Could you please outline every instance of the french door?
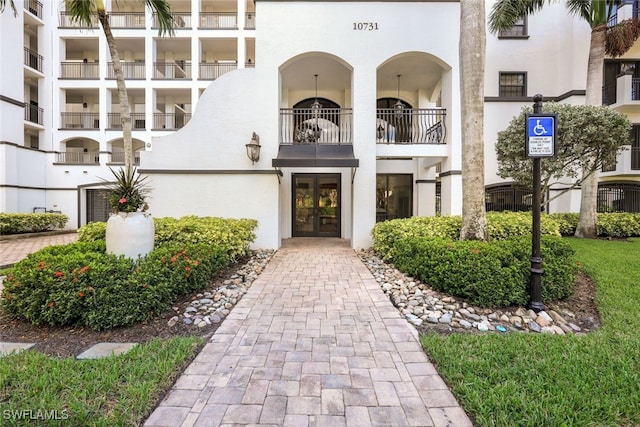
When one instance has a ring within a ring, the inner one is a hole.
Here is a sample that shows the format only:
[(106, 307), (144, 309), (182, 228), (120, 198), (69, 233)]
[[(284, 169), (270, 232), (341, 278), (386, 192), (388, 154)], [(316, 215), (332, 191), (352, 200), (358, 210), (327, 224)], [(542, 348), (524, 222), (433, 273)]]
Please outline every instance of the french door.
[(340, 237), (341, 223), (340, 215), (341, 209), (340, 174), (292, 174), (292, 220), (292, 237)]

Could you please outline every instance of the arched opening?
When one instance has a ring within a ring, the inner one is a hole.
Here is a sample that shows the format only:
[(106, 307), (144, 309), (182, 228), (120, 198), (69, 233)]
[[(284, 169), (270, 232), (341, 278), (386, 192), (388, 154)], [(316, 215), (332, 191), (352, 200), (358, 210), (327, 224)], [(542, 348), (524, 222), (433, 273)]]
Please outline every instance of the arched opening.
[(82, 164), (87, 165), (100, 163), (99, 154), (99, 143), (96, 141), (84, 138), (73, 138), (61, 143), (61, 152), (56, 153), (56, 163), (75, 164)]
[[(110, 157), (109, 164), (124, 164), (125, 161), (124, 156), (124, 142), (122, 138), (110, 142), (111, 152)], [(137, 139), (133, 139), (132, 142), (134, 154), (134, 165), (138, 166), (140, 163), (140, 157), (139, 153), (144, 150), (146, 144), (142, 141)]]

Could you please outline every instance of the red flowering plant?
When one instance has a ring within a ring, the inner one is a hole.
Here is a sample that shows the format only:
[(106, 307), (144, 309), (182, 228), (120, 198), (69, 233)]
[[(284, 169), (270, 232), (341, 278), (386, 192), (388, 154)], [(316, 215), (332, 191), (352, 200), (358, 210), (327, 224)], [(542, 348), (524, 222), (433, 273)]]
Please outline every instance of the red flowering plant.
[(145, 211), (148, 207), (146, 203), (146, 198), (150, 192), (146, 181), (148, 177), (144, 177), (137, 173), (136, 168), (131, 167), (116, 170), (110, 169), (116, 181), (102, 180), (107, 188), (108, 192), (108, 202), (115, 213), (120, 212), (129, 212)]

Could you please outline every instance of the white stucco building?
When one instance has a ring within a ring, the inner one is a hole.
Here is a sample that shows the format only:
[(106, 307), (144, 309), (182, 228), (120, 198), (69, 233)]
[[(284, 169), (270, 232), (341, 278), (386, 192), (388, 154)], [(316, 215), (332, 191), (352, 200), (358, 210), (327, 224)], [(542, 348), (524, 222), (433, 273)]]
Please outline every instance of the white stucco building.
[[(155, 216), (199, 215), (256, 218), (260, 223), (255, 247), (279, 247), (282, 238), (301, 236), (333, 236), (349, 239), (354, 248), (371, 246), (370, 230), (378, 220), (419, 215), (462, 213), (459, 68), (459, 1), (367, 1), (170, 0), (176, 25), (174, 37), (159, 38), (153, 16), (137, 2), (106, 2), (124, 67), (132, 113), (134, 143), (141, 173), (150, 176), (152, 188), (151, 211)], [(117, 167), (123, 160), (117, 93), (102, 29), (82, 29), (72, 26), (60, 2), (16, 1), (17, 17), (7, 8), (0, 18), (0, 212), (62, 211), (71, 218), (68, 228), (76, 228), (92, 220), (105, 220), (107, 213), (99, 179), (111, 176), (107, 166)], [(508, 34), (488, 35), (485, 92), (485, 161), (488, 208), (523, 209), (523, 196), (498, 175), (493, 145), (497, 134), (539, 92), (548, 100), (583, 104), (590, 30), (586, 24), (568, 14), (562, 4), (552, 4), (534, 16), (527, 17)], [(602, 173), (603, 194), (611, 209), (640, 210), (640, 131), (633, 147), (620, 155), (615, 170)], [(607, 62), (604, 82), (606, 103), (628, 114), (634, 122), (640, 123), (640, 108), (635, 71), (640, 72), (640, 48), (634, 48), (623, 59)], [(556, 201), (552, 211), (578, 211), (580, 194), (574, 192)], [(245, 149), (255, 132), (261, 146), (260, 159), (252, 163)], [(637, 12), (632, 2), (619, 8), (619, 19)]]

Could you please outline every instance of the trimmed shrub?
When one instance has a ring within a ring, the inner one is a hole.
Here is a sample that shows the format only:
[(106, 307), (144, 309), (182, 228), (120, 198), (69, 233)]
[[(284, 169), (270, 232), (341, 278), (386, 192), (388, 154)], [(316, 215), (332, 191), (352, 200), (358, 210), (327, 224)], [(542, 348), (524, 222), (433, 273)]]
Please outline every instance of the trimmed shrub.
[[(177, 219), (168, 217), (162, 218), (154, 218), (156, 247), (166, 244), (195, 244), (202, 243), (224, 249), (232, 261), (248, 253), (250, 243), (255, 239), (255, 230), (259, 222), (252, 219), (237, 219), (210, 217), (187, 216)], [(91, 223), (79, 229), (79, 241), (86, 241), (105, 240), (106, 223)]]
[[(473, 304), (485, 307), (492, 307), (527, 304), (528, 294), (531, 242), (529, 238), (516, 238), (491, 242), (461, 241), (439, 238), (410, 238), (399, 241), (394, 249), (394, 263), (398, 269), (419, 279), (437, 290), (466, 299)], [(541, 246), (544, 270), (542, 296), (547, 301), (565, 298), (571, 294), (575, 277), (575, 264), (571, 247), (559, 237), (543, 236)]]
[(553, 213), (548, 216), (552, 218), (559, 224), (559, 230), (562, 236), (574, 236), (575, 232), (579, 219), (579, 213)]
[(65, 226), (69, 218), (65, 214), (43, 213), (0, 213), (0, 235), (4, 235), (39, 232), (48, 231), (56, 228), (61, 229)]
[(597, 232), (599, 236), (620, 238), (640, 236), (640, 214), (634, 213), (599, 213), (597, 216)]
[(12, 268), (4, 283), (1, 305), (9, 312), (36, 324), (61, 325), (76, 324), (98, 330), (128, 325), (145, 320), (170, 307), (176, 296), (204, 288), (212, 278), (230, 262), (226, 250), (202, 244), (166, 245), (153, 251), (145, 258), (135, 261), (122, 257), (106, 254), (103, 241), (95, 242), (82, 242), (66, 245), (49, 247), (30, 255)]

